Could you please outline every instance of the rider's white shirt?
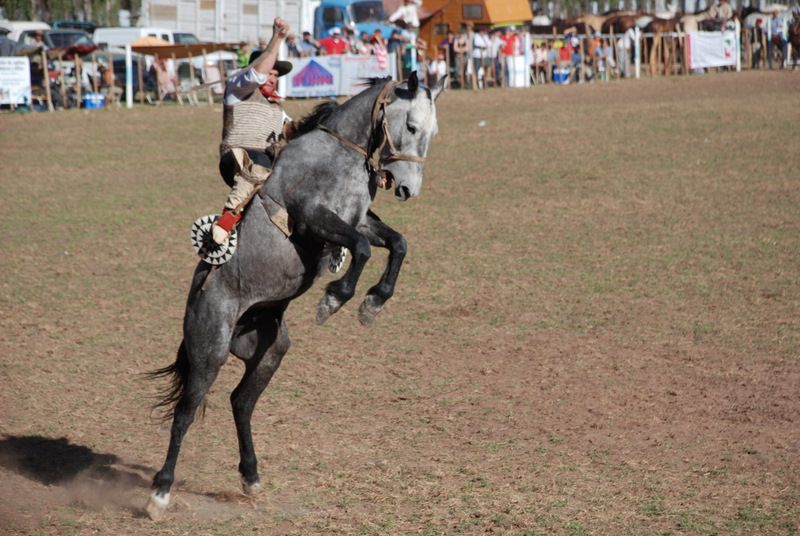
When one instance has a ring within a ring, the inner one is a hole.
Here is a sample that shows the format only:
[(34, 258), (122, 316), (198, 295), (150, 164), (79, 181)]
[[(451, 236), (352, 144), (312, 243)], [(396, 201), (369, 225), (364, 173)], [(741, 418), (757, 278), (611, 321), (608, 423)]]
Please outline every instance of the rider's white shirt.
[[(224, 100), (224, 105), (228, 106), (232, 106), (240, 103), (247, 99), (253, 92), (259, 90), (259, 86), (265, 83), (267, 79), (267, 75), (252, 68), (242, 70), (228, 78)], [(292, 121), (291, 117), (283, 110), (283, 123)]]

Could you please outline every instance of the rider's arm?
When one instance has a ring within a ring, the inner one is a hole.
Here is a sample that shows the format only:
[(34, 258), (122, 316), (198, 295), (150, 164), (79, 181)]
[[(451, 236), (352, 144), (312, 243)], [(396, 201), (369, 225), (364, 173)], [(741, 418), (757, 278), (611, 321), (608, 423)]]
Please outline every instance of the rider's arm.
[(289, 23), (278, 16), (274, 21), (273, 26), (273, 34), (266, 48), (250, 66), (253, 69), (257, 72), (267, 75), (273, 67), (277, 58), (281, 43), (287, 36), (289, 32)]

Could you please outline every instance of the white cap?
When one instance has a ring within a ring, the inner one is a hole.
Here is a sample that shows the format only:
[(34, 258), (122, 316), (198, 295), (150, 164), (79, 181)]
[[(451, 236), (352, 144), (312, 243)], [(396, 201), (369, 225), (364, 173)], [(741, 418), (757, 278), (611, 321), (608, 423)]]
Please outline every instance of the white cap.
[(336, 27), (334, 27), (328, 32), (332, 35), (337, 34), (341, 34), (341, 32), (340, 28)]
[(577, 46), (580, 44), (580, 40), (576, 37), (572, 37), (571, 42), (572, 46)]

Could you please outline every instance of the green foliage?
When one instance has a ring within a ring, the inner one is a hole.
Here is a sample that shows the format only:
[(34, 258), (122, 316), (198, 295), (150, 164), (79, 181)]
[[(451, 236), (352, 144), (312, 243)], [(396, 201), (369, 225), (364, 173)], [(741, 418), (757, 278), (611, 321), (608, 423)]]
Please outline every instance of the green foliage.
[(11, 20), (41, 20), (49, 23), (61, 19), (91, 21), (101, 26), (116, 26), (119, 22), (118, 11), (125, 8), (135, 14), (141, 10), (141, 0), (91, 0), (87, 1), (77, 0), (0, 0), (0, 6), (5, 9), (6, 17)]

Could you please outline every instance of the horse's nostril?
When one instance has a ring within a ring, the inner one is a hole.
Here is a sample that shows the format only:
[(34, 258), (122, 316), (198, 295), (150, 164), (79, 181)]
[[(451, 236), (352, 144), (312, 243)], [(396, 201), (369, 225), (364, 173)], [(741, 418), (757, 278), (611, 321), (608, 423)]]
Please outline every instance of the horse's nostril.
[(405, 186), (398, 186), (396, 192), (397, 197), (399, 197), (404, 200), (410, 198), (411, 194), (409, 188)]

